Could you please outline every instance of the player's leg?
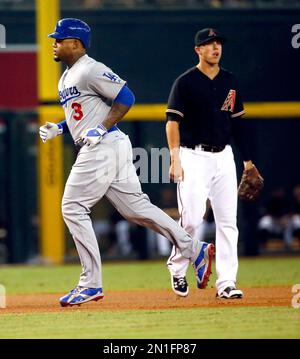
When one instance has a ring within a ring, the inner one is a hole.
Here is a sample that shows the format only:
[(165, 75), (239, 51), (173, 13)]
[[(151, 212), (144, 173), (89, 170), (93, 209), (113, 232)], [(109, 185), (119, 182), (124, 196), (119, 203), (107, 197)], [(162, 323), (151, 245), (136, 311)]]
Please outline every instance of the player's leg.
[(192, 238), (170, 217), (167, 214), (151, 203), (147, 195), (142, 192), (127, 192), (119, 182), (117, 188), (112, 186), (108, 190), (106, 195), (109, 200), (126, 219), (133, 222), (151, 229), (162, 235), (171, 241), (172, 244), (176, 246), (184, 257), (192, 262), (196, 270), (197, 284), (198, 288), (205, 288), (209, 279), (211, 272), (211, 265), (214, 252), (214, 246)]
[(92, 207), (102, 198), (114, 177), (116, 172), (114, 156), (114, 151), (110, 143), (113, 138), (112, 133), (104, 142), (93, 148), (85, 147), (82, 148), (72, 169), (66, 184), (62, 202), (62, 212), (64, 220), (74, 240), (82, 266), (82, 270), (78, 286), (86, 288), (102, 288), (102, 280), (101, 261), (99, 249), (96, 237), (93, 229), (91, 220), (89, 215)]
[(125, 218), (133, 222), (151, 229), (169, 239), (172, 244), (176, 245), (187, 258), (191, 258), (196, 249), (197, 243), (196, 241), (192, 241), (190, 236), (170, 217), (160, 209), (151, 203), (148, 196), (141, 191), (127, 192), (125, 188), (122, 188), (122, 184), (118, 183), (116, 186), (112, 185), (107, 191), (106, 195), (109, 200)]
[(227, 290), (229, 293), (223, 292), (227, 288), (236, 288), (236, 279), (238, 267), (237, 244), (238, 240), (237, 217), (237, 186), (236, 169), (232, 150), (230, 146), (226, 146), (225, 150), (216, 154), (217, 162), (219, 170), (217, 175), (213, 180), (212, 188), (210, 194), (210, 198), (216, 225), (216, 265), (217, 277), (216, 286), (219, 296), (229, 297), (233, 298), (242, 296), (242, 292), (238, 290)]
[[(203, 219), (206, 209), (206, 199), (207, 201), (210, 185), (210, 178), (209, 173), (211, 164), (210, 158), (204, 153), (196, 153), (189, 149), (181, 148), (180, 153), (181, 164), (184, 171), (184, 181), (177, 184), (177, 194), (178, 208), (180, 216), (180, 224), (193, 238), (200, 239)], [(173, 246), (172, 251), (167, 263), (168, 268), (171, 274), (172, 287), (175, 293), (179, 295), (188, 295), (188, 287), (186, 281), (186, 273), (189, 265), (189, 261), (181, 255), (180, 251)]]

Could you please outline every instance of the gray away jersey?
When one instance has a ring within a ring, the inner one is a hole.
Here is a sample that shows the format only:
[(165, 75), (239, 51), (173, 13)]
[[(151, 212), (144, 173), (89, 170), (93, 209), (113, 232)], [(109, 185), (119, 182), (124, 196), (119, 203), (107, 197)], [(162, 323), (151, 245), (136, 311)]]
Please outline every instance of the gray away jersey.
[(120, 78), (112, 70), (102, 63), (98, 62), (87, 55), (83, 55), (71, 68), (66, 69), (60, 79), (58, 87), (60, 99), (60, 102), (63, 107), (67, 124), (70, 132), (74, 140), (78, 139), (84, 130), (95, 127), (104, 121), (108, 114), (112, 104), (119, 92), (126, 82)]

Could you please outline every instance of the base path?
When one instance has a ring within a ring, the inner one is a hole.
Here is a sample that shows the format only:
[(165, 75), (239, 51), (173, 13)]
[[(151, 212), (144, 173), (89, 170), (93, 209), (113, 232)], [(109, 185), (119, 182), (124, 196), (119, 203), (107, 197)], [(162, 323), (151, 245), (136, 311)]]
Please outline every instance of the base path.
[(290, 307), (292, 296), (291, 287), (269, 287), (265, 288), (249, 288), (243, 289), (244, 293), (244, 298), (231, 300), (219, 299), (215, 298), (215, 289), (207, 289), (203, 290), (191, 289), (188, 297), (184, 298), (178, 297), (173, 293), (171, 289), (165, 289), (161, 290), (155, 289), (123, 291), (106, 291), (103, 299), (96, 302), (91, 302), (78, 306), (63, 308), (58, 303), (59, 297), (66, 293), (50, 294), (35, 294), (13, 295), (7, 295), (7, 307), (0, 309), (0, 314), (15, 313), (30, 313), (57, 312), (77, 310), (84, 311), (106, 311), (145, 310), (154, 310), (184, 308), (203, 308), (236, 306), (240, 307), (255, 306), (277, 306)]

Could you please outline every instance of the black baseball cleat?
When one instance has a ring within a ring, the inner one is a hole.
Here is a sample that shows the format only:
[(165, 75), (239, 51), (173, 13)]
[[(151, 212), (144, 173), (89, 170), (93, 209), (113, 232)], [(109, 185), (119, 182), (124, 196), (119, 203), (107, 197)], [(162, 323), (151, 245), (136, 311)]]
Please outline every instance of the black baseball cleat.
[(232, 286), (230, 286), (226, 288), (219, 294), (218, 292), (216, 295), (216, 297), (224, 299), (241, 299), (243, 296), (243, 292), (240, 290)]
[(171, 275), (171, 280), (172, 288), (175, 294), (182, 297), (186, 297), (188, 295), (189, 291), (189, 289), (187, 281), (185, 276), (181, 277), (176, 277)]

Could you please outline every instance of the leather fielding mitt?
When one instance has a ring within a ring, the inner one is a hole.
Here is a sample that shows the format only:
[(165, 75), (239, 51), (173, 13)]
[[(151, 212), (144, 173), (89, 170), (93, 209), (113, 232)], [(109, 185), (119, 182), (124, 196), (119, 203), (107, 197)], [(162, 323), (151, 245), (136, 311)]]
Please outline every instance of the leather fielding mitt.
[(253, 201), (256, 200), (262, 191), (264, 183), (264, 180), (255, 166), (254, 164), (251, 169), (244, 169), (242, 176), (241, 181), (238, 188), (238, 194), (241, 199), (249, 201)]

